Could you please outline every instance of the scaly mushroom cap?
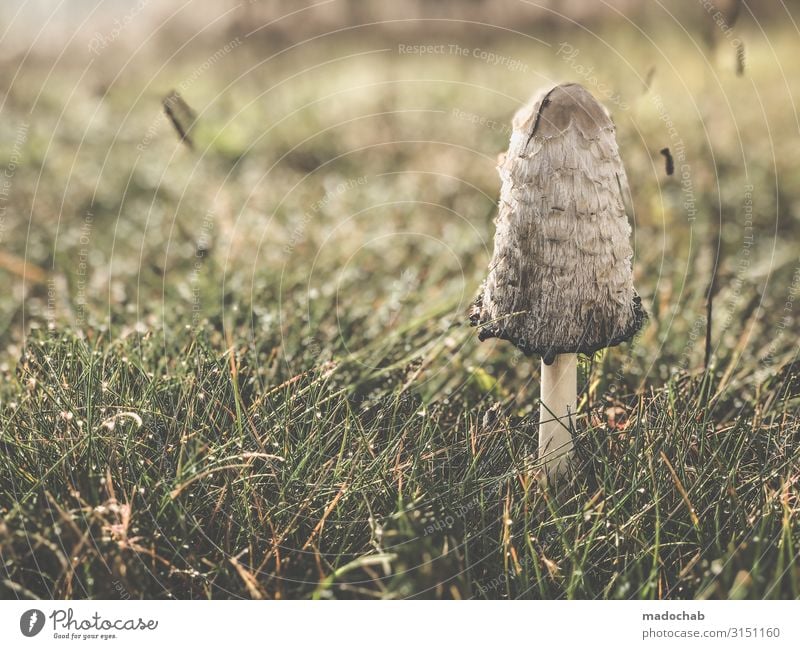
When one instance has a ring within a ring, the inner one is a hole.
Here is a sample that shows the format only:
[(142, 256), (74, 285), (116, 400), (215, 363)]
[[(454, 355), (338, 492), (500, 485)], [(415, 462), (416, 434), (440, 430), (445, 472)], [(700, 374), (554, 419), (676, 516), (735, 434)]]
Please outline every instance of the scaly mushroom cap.
[(548, 364), (560, 353), (590, 353), (629, 340), (640, 328), (646, 316), (632, 282), (630, 234), (624, 200), (628, 185), (616, 142), (614, 125), (607, 110), (582, 86), (572, 83), (548, 88), (515, 115), (509, 150), (498, 166), (502, 184), (496, 228), (494, 252), (487, 277), (469, 315), (473, 326), (479, 326), (479, 340), (496, 337), (508, 340), (526, 354), (540, 354)]

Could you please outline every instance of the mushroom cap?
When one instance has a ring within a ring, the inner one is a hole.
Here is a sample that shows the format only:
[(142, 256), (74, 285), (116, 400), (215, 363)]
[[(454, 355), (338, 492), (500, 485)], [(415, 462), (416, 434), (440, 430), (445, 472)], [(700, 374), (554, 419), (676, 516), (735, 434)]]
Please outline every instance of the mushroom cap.
[(469, 315), (472, 326), (478, 326), (480, 340), (496, 337), (513, 342), (524, 354), (541, 354), (548, 363), (561, 353), (590, 353), (631, 339), (647, 317), (632, 281), (630, 228), (624, 204), (629, 187), (615, 138), (615, 127), (607, 110), (580, 84), (570, 83), (546, 88), (515, 115), (509, 148), (498, 167), (502, 183), (496, 227), (494, 252), (485, 281)]

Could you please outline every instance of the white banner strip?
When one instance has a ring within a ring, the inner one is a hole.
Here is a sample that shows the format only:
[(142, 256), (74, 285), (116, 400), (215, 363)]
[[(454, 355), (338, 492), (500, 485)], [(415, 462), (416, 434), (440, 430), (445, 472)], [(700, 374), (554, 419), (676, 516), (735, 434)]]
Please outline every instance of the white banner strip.
[(793, 601), (620, 602), (614, 601), (477, 601), (455, 602), (408, 601), (382, 602), (269, 602), (235, 601), (202, 602), (168, 601), (0, 601), (0, 642), (4, 647), (91, 646), (98, 644), (118, 648), (152, 646), (197, 647), (246, 646), (273, 647), (405, 647), (424, 646), (509, 648), (546, 646), (627, 647), (653, 646), (795, 648), (800, 646), (800, 603)]

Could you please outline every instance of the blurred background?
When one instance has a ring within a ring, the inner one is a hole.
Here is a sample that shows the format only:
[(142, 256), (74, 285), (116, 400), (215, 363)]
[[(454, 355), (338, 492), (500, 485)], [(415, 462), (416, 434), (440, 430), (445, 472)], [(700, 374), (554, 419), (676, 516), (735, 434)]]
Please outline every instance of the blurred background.
[[(700, 480), (713, 461), (697, 452), (698, 431), (732, 432), (737, 425), (791, 427), (800, 391), (796, 365), (800, 280), (800, 168), (798, 161), (800, 66), (797, 2), (440, 0), (400, 2), (249, 0), (4, 0), (0, 6), (0, 283), (0, 429), (9, 431), (4, 508), (30, 512), (43, 537), (62, 540), (44, 506), (44, 488), (89, 517), (96, 537), (121, 522), (91, 507), (144, 488), (138, 525), (153, 534), (153, 555), (178, 557), (170, 569), (153, 559), (152, 574), (120, 579), (135, 593), (218, 593), (244, 588), (230, 560), (270, 525), (296, 556), (276, 558), (264, 539), (265, 593), (305, 594), (328, 572), (375, 546), (373, 519), (444, 485), (456, 504), (471, 496), (454, 493), (471, 478), (480, 489), (533, 448), (536, 428), (506, 439), (476, 434), (502, 408), (525, 421), (537, 418), (538, 362), (500, 341), (478, 342), (465, 317), (490, 260), (499, 185), (495, 161), (507, 147), (512, 116), (540, 87), (565, 80), (581, 83), (611, 111), (631, 188), (635, 283), (651, 319), (634, 342), (582, 361), (581, 400), (598, 440), (624, 435), (628, 420), (683, 444), (674, 461), (683, 480), (717, 488), (719, 475)], [(591, 588), (581, 575), (567, 581), (573, 595), (606, 596), (642, 583), (652, 597), (668, 588), (650, 575), (650, 550), (608, 542), (594, 557), (603, 568)], [(687, 553), (664, 561), (671, 584), (723, 596), (739, 583), (737, 564), (715, 574)], [(73, 575), (39, 584), (40, 552), (22, 547), (26, 523), (15, 519), (16, 582), (42, 595), (71, 593)], [(474, 578), (505, 579), (510, 549), (499, 542), (475, 556), (493, 556)], [(235, 481), (216, 468), (225, 456), (238, 468), (242, 453), (264, 453), (262, 442), (286, 464), (248, 458)], [(608, 516), (651, 510), (636, 487), (646, 476), (629, 480), (630, 491)], [(763, 456), (748, 456), (752, 502), (760, 501), (761, 471), (773, 446), (765, 432)], [(638, 557), (633, 581), (623, 582), (614, 553)], [(719, 548), (734, 548), (742, 537), (719, 524)], [(652, 492), (674, 494), (671, 473), (662, 470)], [(674, 548), (696, 523), (678, 513)], [(334, 503), (350, 522), (321, 528)], [(538, 594), (562, 596), (566, 587), (554, 577)], [(212, 539), (173, 550), (198, 529)], [(112, 596), (88, 577), (73, 587)], [(301, 548), (315, 547), (317, 533), (323, 557), (315, 564)], [(645, 472), (648, 464), (637, 454), (626, 466)], [(784, 408), (782, 420), (763, 417), (777, 403)], [(570, 565), (573, 547), (553, 549)], [(527, 486), (515, 504), (527, 514)], [(131, 549), (112, 534), (114, 553)], [(492, 522), (491, 539), (510, 539)], [(293, 570), (289, 586), (272, 577)], [(226, 527), (217, 513), (236, 510)], [(619, 479), (608, 469), (609, 494)], [(697, 428), (673, 435), (687, 421)]]
[[(0, 298), (2, 335), (15, 342), (30, 327), (160, 327), (167, 335), (185, 323), (250, 313), (253, 327), (287, 319), (279, 304), (289, 299), (289, 318), (305, 321), (305, 335), (345, 348), (378, 335), (433, 303), (448, 303), (457, 318), (476, 290), (491, 249), (493, 209), (499, 185), (493, 162), (508, 143), (510, 117), (543, 84), (566, 80), (584, 83), (612, 111), (632, 188), (636, 280), (656, 323), (646, 331), (639, 372), (663, 377), (678, 363), (685, 369), (708, 361), (704, 343), (708, 297), (718, 296), (713, 343), (732, 349), (747, 330), (749, 354), (770, 359), (784, 342), (783, 309), (797, 264), (796, 29), (791, 3), (687, 2), (666, 5), (629, 1), (595, 3), (499, 1), (368, 3), (336, 0), (300, 5), (289, 1), (79, 2), (4, 2), (2, 8), (2, 157), (10, 174), (3, 200), (1, 271), (10, 289)], [(383, 303), (381, 318), (370, 317), (359, 334), (326, 315), (313, 316), (310, 295), (344, 292), (349, 318), (365, 317)], [(671, 149), (676, 173), (668, 177), (661, 149)], [(165, 98), (179, 96), (170, 115), (165, 113)]]

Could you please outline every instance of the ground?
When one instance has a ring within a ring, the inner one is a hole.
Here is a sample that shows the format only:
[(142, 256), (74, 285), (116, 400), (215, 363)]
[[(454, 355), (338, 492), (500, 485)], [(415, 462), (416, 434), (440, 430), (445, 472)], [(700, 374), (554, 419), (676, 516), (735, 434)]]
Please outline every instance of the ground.
[[(733, 37), (667, 25), (642, 32), (614, 21), (596, 36), (577, 28), (513, 34), (472, 23), (444, 35), (407, 32), (325, 36), (299, 46), (240, 31), (204, 33), (166, 62), (151, 51), (111, 41), (99, 55), (36, 56), (4, 65), (0, 160), (5, 168), (0, 255), (2, 349), (0, 356), (0, 593), (3, 597), (148, 598), (733, 598), (798, 597), (800, 385), (796, 360), (800, 281), (796, 103), (800, 66), (792, 24), (746, 25)], [(577, 476), (557, 495), (537, 483), (538, 362), (499, 340), (479, 343), (466, 318), (491, 254), (498, 189), (495, 157), (507, 147), (510, 119), (520, 104), (549, 79), (580, 81), (612, 110), (631, 187), (635, 282), (650, 318), (635, 341), (581, 360)], [(185, 100), (189, 141), (181, 142), (160, 103), (172, 88)], [(666, 175), (664, 146), (673, 153), (674, 175)], [(420, 44), (442, 45), (441, 51), (404, 48)]]

